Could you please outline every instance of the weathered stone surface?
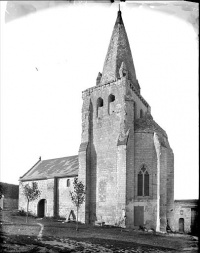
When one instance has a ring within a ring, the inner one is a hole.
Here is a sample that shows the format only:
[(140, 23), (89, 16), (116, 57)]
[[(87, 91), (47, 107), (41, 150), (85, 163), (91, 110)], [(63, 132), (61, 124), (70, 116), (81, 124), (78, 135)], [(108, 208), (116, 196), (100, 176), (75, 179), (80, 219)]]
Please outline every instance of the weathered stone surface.
[(195, 234), (199, 233), (198, 232), (198, 228), (199, 224), (198, 219), (198, 211), (199, 205), (198, 200), (175, 200), (174, 203), (174, 211), (173, 224), (172, 229), (183, 233), (184, 232), (189, 233), (187, 232), (192, 232)]
[[(135, 72), (131, 51), (120, 11), (118, 15), (114, 28), (103, 69), (103, 73), (98, 75), (95, 86), (83, 91), (82, 96), (83, 101), (82, 110), (82, 130), (81, 141), (78, 154), (78, 169), (75, 175), (64, 175), (60, 178), (50, 177), (46, 180), (38, 180), (42, 194), (40, 198), (47, 199), (46, 216), (67, 216), (73, 208), (69, 195), (70, 187), (66, 187), (68, 176), (78, 176), (79, 180), (86, 186), (86, 199), (80, 210), (80, 221), (93, 224), (124, 225), (128, 227), (142, 226), (159, 231), (166, 231), (167, 222), (173, 228), (174, 202), (174, 156), (169, 144), (167, 134), (153, 119), (150, 106), (140, 94), (140, 87)], [(31, 204), (31, 208), (37, 214), (38, 200)], [(25, 202), (22, 196), (20, 202), (20, 208), (25, 206)], [(47, 164), (41, 160), (39, 164)]]
[[(38, 183), (38, 187), (41, 193), (38, 199), (34, 200), (35, 201), (30, 202), (29, 207), (30, 212), (38, 217), (38, 211), (39, 213), (38, 206), (40, 200), (44, 199), (45, 201), (44, 212), (44, 216), (49, 217), (68, 217), (69, 214), (72, 209), (76, 214), (76, 210), (71, 201), (70, 194), (69, 196), (69, 191), (72, 190), (73, 192), (73, 182), (74, 178), (72, 177), (68, 177), (64, 178), (56, 178), (45, 180), (33, 180)], [(23, 194), (23, 185), (27, 184), (27, 183), (31, 185), (33, 181), (27, 181), (29, 182), (22, 182), (19, 187), (19, 210), (23, 210), (22, 209), (26, 211), (27, 205), (27, 200)], [(70, 187), (67, 187), (67, 180), (70, 180)]]

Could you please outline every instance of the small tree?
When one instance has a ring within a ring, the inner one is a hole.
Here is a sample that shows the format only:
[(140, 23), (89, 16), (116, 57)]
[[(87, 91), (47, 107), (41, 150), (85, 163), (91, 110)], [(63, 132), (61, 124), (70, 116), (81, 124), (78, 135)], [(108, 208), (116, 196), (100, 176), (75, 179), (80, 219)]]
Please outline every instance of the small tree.
[(80, 206), (82, 205), (85, 200), (85, 187), (81, 181), (78, 182), (78, 178), (76, 178), (78, 177), (74, 178), (73, 187), (74, 185), (74, 191), (70, 191), (70, 193), (71, 199), (73, 203), (76, 207), (77, 211), (77, 217), (76, 230), (78, 230), (78, 214)]
[(32, 186), (31, 186), (28, 184), (22, 185), (23, 189), (23, 193), (27, 200), (27, 207), (26, 222), (26, 224), (28, 220), (28, 216), (29, 204), (30, 202), (36, 200), (40, 195), (40, 189), (39, 191), (37, 182), (32, 182)]
[(0, 186), (0, 199), (3, 197), (4, 193), (4, 189), (1, 183)]

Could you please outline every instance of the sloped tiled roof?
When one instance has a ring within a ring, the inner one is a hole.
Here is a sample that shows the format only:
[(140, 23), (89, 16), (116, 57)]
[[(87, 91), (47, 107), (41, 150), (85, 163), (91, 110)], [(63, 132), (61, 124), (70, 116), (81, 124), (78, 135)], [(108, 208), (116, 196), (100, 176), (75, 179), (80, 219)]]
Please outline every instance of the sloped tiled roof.
[(73, 176), (77, 176), (78, 174), (78, 169), (79, 165), (78, 160), (78, 156), (76, 155), (77, 156), (72, 156), (47, 160), (42, 160), (37, 162), (35, 166), (32, 168), (24, 175), (19, 179), (22, 181), (31, 180), (44, 179), (58, 177)]
[(152, 116), (151, 114), (147, 112), (145, 116), (143, 118), (139, 118), (134, 121), (134, 132), (153, 133), (155, 133), (154, 132), (158, 134), (158, 136), (160, 143), (163, 147), (170, 148), (169, 142), (168, 141), (168, 137), (165, 131), (154, 121)]
[(143, 118), (139, 118), (135, 120), (134, 125), (134, 131), (137, 132), (155, 132), (164, 136), (167, 138), (167, 134), (166, 133), (153, 119), (153, 118), (150, 113), (146, 113), (146, 114)]

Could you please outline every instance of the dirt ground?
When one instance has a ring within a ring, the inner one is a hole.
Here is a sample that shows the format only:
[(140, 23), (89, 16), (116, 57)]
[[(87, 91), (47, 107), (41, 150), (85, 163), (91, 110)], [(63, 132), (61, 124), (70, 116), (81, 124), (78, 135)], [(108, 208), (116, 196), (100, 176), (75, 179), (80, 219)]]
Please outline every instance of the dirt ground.
[(45, 218), (41, 219), (29, 218), (27, 225), (25, 222), (25, 217), (17, 215), (17, 211), (1, 211), (0, 215), (1, 221), (1, 234), (2, 242), (0, 252), (47, 252), (51, 253), (58, 252), (126, 252), (124, 253), (133, 252), (141, 253), (144, 252), (176, 252), (198, 252), (198, 238), (190, 235), (176, 234), (160, 234), (153, 232), (146, 232), (129, 229), (131, 230), (112, 227), (105, 227), (89, 226), (82, 224), (78, 225), (80, 230), (76, 231), (76, 224)]

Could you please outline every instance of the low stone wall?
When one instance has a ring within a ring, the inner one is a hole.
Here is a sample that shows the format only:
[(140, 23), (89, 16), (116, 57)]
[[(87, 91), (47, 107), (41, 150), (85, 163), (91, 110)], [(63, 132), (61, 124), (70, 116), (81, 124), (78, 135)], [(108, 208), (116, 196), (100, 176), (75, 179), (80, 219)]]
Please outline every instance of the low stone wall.
[(5, 209), (8, 210), (18, 209), (18, 199), (6, 198), (2, 198), (1, 201), (1, 208), (5, 210)]

